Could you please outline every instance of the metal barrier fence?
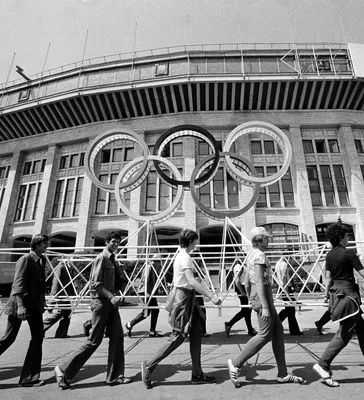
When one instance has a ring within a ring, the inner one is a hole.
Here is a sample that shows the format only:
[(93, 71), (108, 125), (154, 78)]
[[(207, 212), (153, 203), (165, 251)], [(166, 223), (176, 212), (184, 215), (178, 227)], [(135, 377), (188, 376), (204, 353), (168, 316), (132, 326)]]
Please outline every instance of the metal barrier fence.
[[(273, 267), (273, 286), (276, 306), (281, 307), (287, 304), (287, 295), (292, 298), (288, 303), (301, 307), (306, 306), (323, 306), (325, 257), (330, 248), (327, 243), (273, 243), (266, 253)], [(118, 253), (116, 259), (124, 274), (124, 281), (123, 290), (119, 292), (120, 297), (127, 302), (126, 307), (147, 308), (149, 299), (140, 289), (150, 268), (156, 277), (156, 282), (151, 292), (151, 296), (156, 297), (159, 302), (159, 308), (164, 308), (164, 302), (171, 287), (173, 268), (173, 262), (178, 250), (178, 246), (140, 246), (132, 248), (137, 257), (128, 258), (125, 252), (125, 247)], [(88, 309), (90, 302), (90, 292), (89, 277), (93, 261), (102, 248), (69, 248), (65, 249), (55, 248), (49, 248), (46, 254), (47, 261), (46, 272), (48, 289), (54, 279), (59, 283), (59, 290), (51, 295), (46, 296), (47, 305), (51, 308), (55, 307), (74, 310)], [(210, 290), (223, 300), (219, 309), (240, 307), (237, 300), (233, 302), (228, 300), (236, 297), (234, 288), (233, 265), (238, 260), (245, 266), (246, 257), (251, 249), (251, 244), (245, 239), (243, 243), (227, 244), (221, 245), (221, 253), (216, 253), (216, 246), (203, 246), (203, 252), (199, 247), (191, 254), (193, 258), (197, 277), (208, 286)], [(284, 283), (275, 269), (275, 263), (280, 259), (286, 260), (289, 278)], [(29, 249), (0, 249), (0, 258), (18, 257), (28, 252)], [(66, 281), (59, 278), (62, 267), (67, 277)], [(357, 242), (348, 245), (353, 248), (358, 248), (362, 245)], [(289, 293), (288, 286), (295, 286), (295, 294)], [(216, 307), (211, 303), (207, 302), (205, 308)], [(360, 276), (357, 283), (361, 284)]]

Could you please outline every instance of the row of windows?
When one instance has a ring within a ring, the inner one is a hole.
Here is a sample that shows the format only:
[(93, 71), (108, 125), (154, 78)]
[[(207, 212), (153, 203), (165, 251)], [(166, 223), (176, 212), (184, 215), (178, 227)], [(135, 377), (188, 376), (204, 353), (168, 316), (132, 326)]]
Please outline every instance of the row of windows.
[(85, 154), (83, 151), (82, 153), (78, 153), (67, 155), (65, 155), (61, 156), (60, 160), (60, 164), (59, 168), (60, 170), (77, 167), (84, 166), (84, 158)]
[(24, 163), (23, 174), (24, 175), (26, 175), (38, 173), (43, 173), (45, 168), (46, 160), (47, 159), (43, 159), (39, 160), (35, 160), (27, 162)]
[(57, 181), (55, 197), (52, 212), (52, 217), (54, 218), (69, 217), (78, 216), (80, 208), (82, 192), (83, 182), (84, 177), (80, 177), (76, 178), (72, 178), (60, 180)]
[(317, 166), (307, 166), (307, 171), (312, 203), (313, 206), (333, 206), (338, 205), (345, 206), (349, 205), (348, 193), (343, 168), (341, 165), (323, 165)]
[(4, 166), (0, 167), (0, 179), (4, 179), (8, 178), (9, 173), (10, 169), (10, 168), (9, 164), (8, 166)]
[(340, 153), (338, 143), (339, 142), (335, 139), (317, 139), (313, 140), (303, 140), (303, 147), (304, 153), (308, 154), (313, 153)]

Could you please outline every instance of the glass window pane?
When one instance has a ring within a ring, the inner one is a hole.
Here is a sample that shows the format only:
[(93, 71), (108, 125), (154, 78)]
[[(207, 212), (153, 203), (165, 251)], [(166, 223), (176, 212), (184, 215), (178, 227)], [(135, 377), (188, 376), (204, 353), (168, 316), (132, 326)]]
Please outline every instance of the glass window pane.
[(317, 153), (325, 153), (327, 152), (325, 142), (325, 140), (315, 140), (316, 150)]
[(173, 146), (173, 152), (172, 156), (175, 157), (179, 157), (183, 155), (183, 148), (182, 143), (174, 143)]
[(334, 139), (330, 140), (332, 139), (328, 140), (328, 144), (330, 153), (338, 153), (339, 151), (338, 143), (336, 139)]
[(256, 154), (262, 154), (262, 145), (260, 141), (252, 141), (251, 144), (251, 150), (253, 155)]
[(265, 154), (273, 154), (275, 153), (274, 148), (274, 141), (264, 141), (264, 148)]
[(310, 140), (303, 140), (303, 147), (304, 153), (308, 154), (313, 153), (314, 153), (313, 148), (312, 141)]

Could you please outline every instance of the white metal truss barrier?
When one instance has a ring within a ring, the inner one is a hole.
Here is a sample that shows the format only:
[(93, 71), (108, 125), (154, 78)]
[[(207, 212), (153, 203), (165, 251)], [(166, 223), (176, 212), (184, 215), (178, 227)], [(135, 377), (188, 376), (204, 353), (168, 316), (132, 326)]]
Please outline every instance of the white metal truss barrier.
[[(147, 221), (139, 230), (123, 240), (119, 248), (116, 259), (124, 273), (124, 288), (118, 293), (126, 303), (123, 307), (129, 307), (146, 309), (152, 296), (158, 298), (159, 308), (163, 309), (166, 297), (170, 290), (173, 273), (173, 263), (178, 251), (178, 246), (159, 246), (157, 238), (157, 234), (154, 226)], [(273, 285), (275, 304), (278, 308), (290, 304), (300, 307), (324, 306), (324, 279), (325, 257), (330, 248), (328, 243), (301, 242), (277, 243), (272, 242), (266, 252), (273, 268)], [(222, 299), (220, 316), (223, 308), (236, 308), (240, 307), (234, 288), (233, 266), (238, 259), (245, 266), (247, 256), (251, 250), (251, 243), (227, 217), (224, 224), (223, 239), (220, 252), (216, 253), (216, 246), (199, 245), (192, 254), (196, 270), (196, 276), (209, 287), (209, 289)], [(50, 248), (46, 252), (47, 266), (47, 287), (50, 288), (54, 275), (59, 283), (59, 290), (51, 296), (47, 294), (46, 299), (49, 308), (56, 307), (73, 310), (90, 308), (90, 290), (89, 277), (93, 261), (102, 248), (67, 248), (67, 254), (64, 249)], [(156, 277), (150, 298), (140, 292), (140, 287), (146, 279), (147, 268), (151, 268)], [(289, 279), (284, 282), (274, 268), (277, 261), (281, 258), (286, 261)], [(141, 246), (129, 246), (129, 239), (146, 229), (146, 243)], [(29, 249), (0, 249), (1, 259), (30, 252)], [(60, 282), (57, 272), (59, 268), (65, 268), (68, 278), (68, 283)], [(351, 248), (361, 248), (363, 243), (350, 243)], [(216, 307), (207, 300), (204, 307), (209, 308)], [(294, 293), (287, 289), (292, 286), (296, 287)], [(2, 313), (5, 302), (3, 298), (0, 312)], [(128, 259), (129, 253), (138, 255)]]

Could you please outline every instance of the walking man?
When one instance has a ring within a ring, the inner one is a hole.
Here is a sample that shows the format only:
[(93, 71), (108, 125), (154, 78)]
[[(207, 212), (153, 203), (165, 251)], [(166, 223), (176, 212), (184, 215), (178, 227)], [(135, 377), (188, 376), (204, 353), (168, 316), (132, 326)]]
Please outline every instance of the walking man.
[(152, 389), (152, 384), (151, 379), (152, 373), (158, 364), (181, 345), (189, 334), (190, 340), (190, 351), (192, 362), (192, 371), (191, 384), (210, 384), (216, 382), (216, 378), (203, 373), (201, 365), (201, 347), (202, 327), (201, 320), (205, 317), (196, 301), (195, 294), (197, 292), (209, 298), (215, 305), (219, 305), (221, 301), (216, 295), (210, 292), (205, 284), (198, 282), (194, 276), (194, 265), (191, 257), (189, 253), (194, 250), (198, 239), (198, 235), (195, 231), (188, 229), (184, 229), (181, 233), (179, 238), (180, 246), (180, 250), (174, 261), (173, 270), (174, 297), (172, 301), (169, 319), (170, 324), (173, 330), (167, 343), (162, 346), (157, 353), (148, 360), (143, 362), (141, 367), (142, 371), (142, 380), (147, 389)]
[(125, 365), (124, 354), (124, 336), (118, 306), (120, 306), (120, 298), (114, 294), (120, 289), (121, 277), (115, 261), (115, 252), (120, 244), (121, 238), (118, 233), (112, 232), (106, 238), (106, 247), (95, 259), (92, 267), (90, 279), (91, 289), (92, 330), (90, 335), (83, 344), (76, 350), (63, 362), (55, 367), (54, 373), (59, 387), (67, 390), (70, 386), (70, 382), (99, 346), (103, 339), (105, 328), (107, 329), (109, 336), (108, 363), (106, 377), (106, 384), (111, 386), (119, 384), (126, 384), (131, 382), (131, 379), (124, 377), (124, 369)]
[(49, 238), (45, 235), (38, 234), (33, 236), (30, 245), (32, 250), (27, 254), (23, 255), (16, 263), (15, 274), (10, 297), (5, 307), (5, 312), (8, 316), (7, 327), (3, 336), (0, 340), (0, 355), (6, 351), (15, 341), (23, 321), (27, 320), (30, 330), (31, 338), (19, 381), (19, 386), (26, 387), (34, 387), (44, 385), (44, 381), (40, 380), (41, 362), (42, 358), (43, 328), (43, 322), (42, 315), (44, 311), (45, 301), (45, 270), (46, 260), (43, 254), (45, 253), (49, 244)]

